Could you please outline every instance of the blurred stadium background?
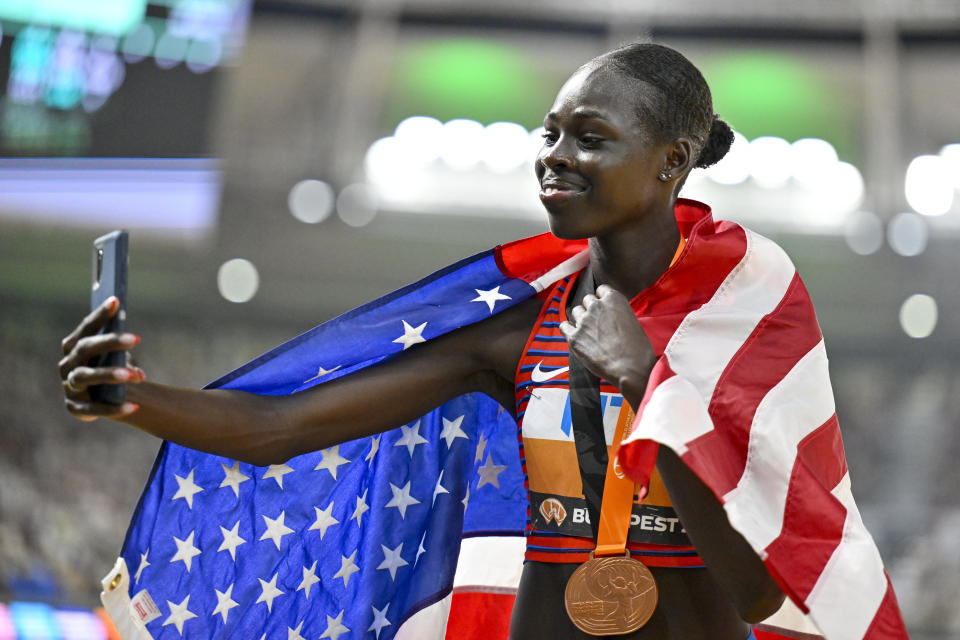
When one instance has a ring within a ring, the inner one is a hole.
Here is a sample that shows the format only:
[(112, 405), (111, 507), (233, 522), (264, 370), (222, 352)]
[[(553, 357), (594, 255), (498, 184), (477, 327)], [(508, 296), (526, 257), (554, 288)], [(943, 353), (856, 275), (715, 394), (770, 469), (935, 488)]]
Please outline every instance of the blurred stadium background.
[(865, 520), (879, 543), (914, 639), (960, 638), (960, 465), (960, 295), (960, 251), (960, 4), (954, 0), (695, 0), (517, 1), (401, 0), (132, 0), (0, 0), (0, 352), (3, 406), (0, 410), (0, 639), (104, 639), (109, 632), (97, 616), (99, 578), (111, 567), (159, 443), (115, 424), (76, 422), (63, 411), (55, 369), (60, 339), (87, 310), (90, 240), (116, 226), (131, 229), (130, 327), (144, 337), (137, 358), (153, 380), (198, 386), (325, 319), (493, 244), (545, 230), (530, 166), (542, 117), (564, 79), (582, 62), (622, 42), (649, 38), (679, 48), (702, 68), (715, 93), (715, 108), (739, 133), (733, 152), (718, 167), (691, 177), (684, 194), (709, 201), (718, 216), (742, 221), (781, 243), (793, 257), (813, 296), (827, 340), (853, 483)]

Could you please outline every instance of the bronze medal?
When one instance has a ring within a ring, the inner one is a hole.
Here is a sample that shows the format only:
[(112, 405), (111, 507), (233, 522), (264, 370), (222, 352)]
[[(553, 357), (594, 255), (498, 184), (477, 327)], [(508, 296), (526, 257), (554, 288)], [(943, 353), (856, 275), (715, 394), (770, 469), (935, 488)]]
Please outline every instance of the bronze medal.
[(658, 591), (653, 575), (643, 563), (624, 556), (592, 558), (577, 568), (569, 579), (565, 591), (565, 608), (573, 624), (588, 635), (601, 636), (631, 633), (646, 624), (654, 612), (658, 599)]

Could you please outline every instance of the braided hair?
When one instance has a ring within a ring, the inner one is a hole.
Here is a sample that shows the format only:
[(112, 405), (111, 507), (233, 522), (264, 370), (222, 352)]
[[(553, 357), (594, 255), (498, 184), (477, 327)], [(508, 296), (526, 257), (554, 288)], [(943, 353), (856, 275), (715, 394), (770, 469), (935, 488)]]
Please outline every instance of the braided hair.
[(734, 138), (731, 128), (713, 112), (711, 92), (701, 72), (684, 56), (675, 50), (665, 46), (648, 43), (631, 43), (596, 58), (595, 63), (609, 66), (624, 75), (654, 88), (653, 92), (642, 92), (637, 114), (642, 121), (650, 123), (653, 129), (652, 133), (664, 141), (684, 137), (691, 140), (696, 160), (693, 166), (703, 168), (715, 164), (728, 152)]

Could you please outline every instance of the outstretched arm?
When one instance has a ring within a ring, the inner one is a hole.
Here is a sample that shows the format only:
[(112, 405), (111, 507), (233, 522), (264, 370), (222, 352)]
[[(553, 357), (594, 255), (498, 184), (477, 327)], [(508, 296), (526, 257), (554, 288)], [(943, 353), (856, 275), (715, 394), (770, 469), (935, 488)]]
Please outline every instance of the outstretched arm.
[[(92, 368), (86, 364), (92, 356), (108, 351), (128, 350), (138, 341), (131, 334), (94, 335), (117, 309), (109, 302), (91, 314), (63, 342), (64, 358), (59, 362), (67, 409), (79, 419), (109, 418), (134, 426), (156, 436), (188, 447), (260, 465), (285, 461), (293, 456), (402, 425), (455, 397), (470, 391), (484, 391), (502, 403), (509, 402), (512, 374), (510, 362), (515, 366), (529, 327), (530, 304), (522, 304), (489, 319), (416, 346), (370, 368), (296, 394), (285, 396), (262, 396), (234, 390), (195, 390), (147, 382), (138, 368)], [(92, 403), (87, 388), (93, 384), (129, 382), (127, 403), (121, 407)]]
[[(722, 505), (712, 492), (672, 450), (661, 446), (657, 466), (675, 508), (693, 544), (715, 578), (733, 601), (742, 618), (748, 622), (759, 622), (775, 612), (783, 602), (784, 595), (767, 571), (762, 561), (742, 536), (732, 528)], [(656, 361), (652, 348), (625, 297), (608, 286), (600, 285), (596, 295), (586, 295), (582, 304), (571, 310), (571, 322), (560, 325), (573, 353), (594, 373), (617, 385), (631, 406), (638, 407), (644, 396), (649, 376)]]

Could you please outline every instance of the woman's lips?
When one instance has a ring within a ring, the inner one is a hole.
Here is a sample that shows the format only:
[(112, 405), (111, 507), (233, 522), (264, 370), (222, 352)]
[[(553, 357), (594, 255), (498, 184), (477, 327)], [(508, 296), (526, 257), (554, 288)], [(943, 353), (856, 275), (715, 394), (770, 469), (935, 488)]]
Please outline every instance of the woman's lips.
[(547, 184), (542, 186), (539, 195), (541, 201), (545, 203), (553, 203), (563, 201), (579, 195), (583, 193), (584, 189), (576, 186), (565, 184)]

